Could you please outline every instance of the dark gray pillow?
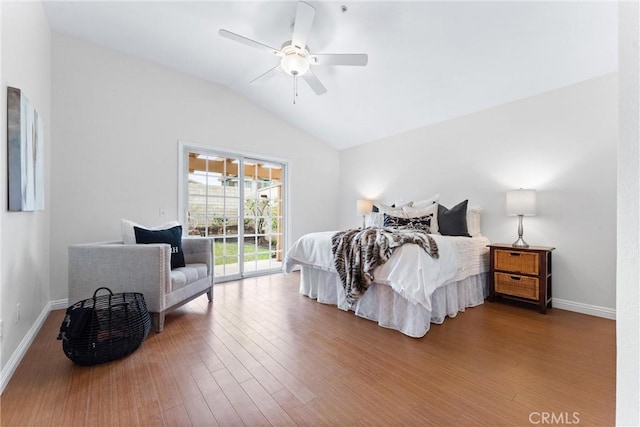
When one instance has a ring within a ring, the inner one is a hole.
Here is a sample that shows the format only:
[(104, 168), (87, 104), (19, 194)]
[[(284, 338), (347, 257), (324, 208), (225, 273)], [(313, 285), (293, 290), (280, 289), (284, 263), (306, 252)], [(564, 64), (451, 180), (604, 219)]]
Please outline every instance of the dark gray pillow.
[(149, 230), (133, 226), (136, 239), (136, 243), (140, 244), (161, 243), (165, 243), (171, 245), (171, 268), (185, 267), (185, 263), (184, 254), (182, 248), (182, 226), (177, 226), (163, 230)]
[(463, 201), (452, 208), (448, 209), (442, 205), (439, 205), (438, 210), (438, 224), (440, 235), (459, 236), (463, 236), (470, 237), (467, 225), (467, 208), (468, 200)]

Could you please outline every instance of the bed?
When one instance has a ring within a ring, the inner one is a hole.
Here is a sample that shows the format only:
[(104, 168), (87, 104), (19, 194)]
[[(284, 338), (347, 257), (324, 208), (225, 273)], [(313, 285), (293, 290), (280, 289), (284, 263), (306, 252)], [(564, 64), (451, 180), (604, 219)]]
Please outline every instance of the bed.
[(353, 311), (355, 315), (377, 322), (380, 326), (397, 330), (410, 337), (419, 338), (424, 336), (430, 328), (431, 323), (442, 324), (447, 316), (454, 317), (467, 308), (482, 305), (487, 295), (488, 249), (489, 239), (477, 233), (471, 237), (430, 234), (438, 246), (439, 258), (432, 258), (416, 244), (405, 244), (395, 249), (390, 259), (375, 269), (373, 283), (353, 304), (348, 301), (341, 280), (334, 266), (331, 240), (336, 231), (307, 234), (298, 239), (287, 253), (283, 267), (285, 274), (300, 268), (300, 293), (316, 300), (320, 303), (336, 305), (339, 309)]

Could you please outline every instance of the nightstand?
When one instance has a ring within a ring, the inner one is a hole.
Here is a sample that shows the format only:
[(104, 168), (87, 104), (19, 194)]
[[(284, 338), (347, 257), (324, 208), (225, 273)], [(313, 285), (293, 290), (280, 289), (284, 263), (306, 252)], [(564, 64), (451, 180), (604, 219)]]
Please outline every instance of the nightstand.
[(543, 246), (515, 247), (509, 244), (489, 244), (490, 253), (489, 301), (495, 301), (495, 296), (508, 298), (539, 305), (539, 312), (545, 315), (547, 307), (551, 308), (552, 285), (552, 251), (556, 248)]

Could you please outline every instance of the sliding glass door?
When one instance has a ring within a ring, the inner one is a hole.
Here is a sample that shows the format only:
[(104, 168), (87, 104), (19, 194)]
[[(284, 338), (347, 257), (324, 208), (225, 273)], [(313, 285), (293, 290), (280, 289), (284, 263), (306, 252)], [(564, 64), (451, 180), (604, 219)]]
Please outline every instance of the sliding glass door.
[(281, 267), (282, 263), (283, 185), (283, 165), (254, 159), (245, 159), (245, 188), (243, 202), (244, 211), (243, 215), (244, 249), (243, 268), (245, 272), (268, 270)]
[(185, 147), (183, 151), (185, 183), (183, 190), (185, 196), (182, 201), (188, 235), (210, 237), (214, 245), (215, 281), (235, 279), (254, 274), (261, 274), (280, 270), (282, 264), (285, 215), (284, 204), (286, 165), (279, 162), (214, 151)]

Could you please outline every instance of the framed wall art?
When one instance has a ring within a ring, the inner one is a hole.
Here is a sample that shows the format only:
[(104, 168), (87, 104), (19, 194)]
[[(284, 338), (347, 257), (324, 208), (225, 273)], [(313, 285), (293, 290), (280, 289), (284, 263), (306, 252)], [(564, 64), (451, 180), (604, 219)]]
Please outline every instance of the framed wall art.
[(44, 127), (42, 119), (38, 113), (21, 90), (13, 87), (8, 87), (7, 106), (8, 173), (8, 197), (9, 211), (29, 211), (44, 210), (44, 160), (43, 156), (44, 142)]

